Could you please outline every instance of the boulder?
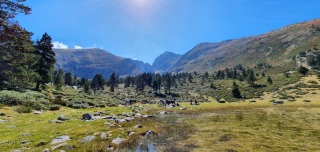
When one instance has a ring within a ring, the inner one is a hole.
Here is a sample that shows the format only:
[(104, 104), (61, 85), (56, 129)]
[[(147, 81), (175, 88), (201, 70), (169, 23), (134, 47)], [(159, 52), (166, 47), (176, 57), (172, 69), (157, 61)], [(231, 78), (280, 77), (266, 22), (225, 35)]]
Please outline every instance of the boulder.
[(84, 114), (82, 116), (83, 121), (84, 120), (92, 120), (93, 119), (93, 115), (92, 115), (88, 113)]
[(111, 146), (107, 146), (106, 150), (109, 151), (113, 151), (115, 149)]
[(140, 128), (144, 127), (140, 124), (139, 124), (135, 126), (133, 127), (135, 128)]
[(169, 114), (165, 111), (160, 111), (159, 113), (160, 115), (164, 115)]
[(129, 122), (135, 119), (132, 117), (125, 117), (127, 118), (123, 118), (128, 122)]
[(133, 116), (138, 117), (140, 117), (143, 116), (139, 113), (137, 113)]
[(70, 118), (66, 118), (64, 115), (60, 115), (62, 116), (59, 116), (57, 120), (63, 121), (67, 121), (71, 119)]
[(43, 112), (39, 111), (36, 111), (36, 109), (33, 113), (37, 115), (39, 115)]
[(18, 149), (14, 150), (11, 152), (22, 152), (22, 150)]
[(104, 131), (102, 134), (101, 132), (100, 138), (102, 139), (106, 139), (107, 137), (107, 135)]
[(90, 142), (95, 139), (95, 136), (88, 136), (84, 138), (79, 141), (81, 143), (86, 142), (84, 143)]
[(112, 140), (112, 143), (116, 145), (118, 145), (127, 139), (120, 138), (116, 138)]
[(57, 137), (53, 140), (52, 140), (50, 144), (53, 145), (60, 143), (67, 142), (65, 141), (71, 140), (70, 136), (68, 135), (65, 135)]
[(41, 152), (50, 152), (50, 150), (49, 149), (45, 149)]
[(62, 147), (67, 146), (67, 143), (61, 143), (57, 145), (51, 147), (52, 152), (53, 151)]

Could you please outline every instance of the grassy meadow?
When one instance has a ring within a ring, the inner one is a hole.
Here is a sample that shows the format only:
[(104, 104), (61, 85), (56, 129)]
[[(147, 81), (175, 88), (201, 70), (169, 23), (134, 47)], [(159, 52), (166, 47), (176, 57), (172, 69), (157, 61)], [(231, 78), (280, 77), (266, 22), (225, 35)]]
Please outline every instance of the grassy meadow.
[[(71, 102), (76, 99), (89, 101), (96, 105), (101, 102), (111, 105), (92, 108), (79, 109), (63, 106), (58, 110), (53, 111), (47, 110), (40, 114), (28, 113), (19, 113), (15, 110), (19, 107), (1, 105), (0, 112), (6, 114), (0, 117), (0, 131), (1, 135), (0, 142), (0, 151), (7, 151), (19, 150), (26, 151), (42, 151), (46, 149), (53, 151), (63, 150), (68, 151), (106, 151), (107, 147), (113, 147), (113, 151), (135, 151), (137, 147), (151, 141), (156, 151), (284, 151), (319, 151), (320, 129), (320, 91), (318, 86), (319, 80), (316, 74), (302, 77), (296, 81), (290, 80), (280, 82), (284, 75), (273, 76), (274, 82), (286, 84), (276, 90), (270, 86), (263, 89), (258, 98), (242, 99), (233, 102), (219, 103), (212, 97), (207, 83), (202, 86), (198, 79), (182, 88), (175, 88), (175, 92), (186, 95), (180, 97), (180, 101), (187, 101), (192, 98), (200, 101), (200, 105), (191, 105), (187, 102), (180, 102), (180, 106), (171, 108), (159, 107), (156, 103), (148, 104), (137, 103), (130, 106), (114, 105), (113, 102), (118, 102), (125, 98), (133, 96), (120, 86), (116, 93), (111, 93), (106, 90), (99, 95), (83, 95), (81, 91), (68, 88), (58, 94), (63, 94), (65, 99)], [(152, 118), (134, 117), (133, 121), (121, 123), (103, 119), (87, 121), (82, 120), (82, 114), (102, 112), (106, 115), (123, 117), (124, 112), (133, 115), (135, 109), (139, 109), (139, 114), (156, 115)], [(231, 87), (231, 80), (219, 80), (213, 83), (221, 88), (214, 93), (219, 94)], [(59, 147), (49, 144), (54, 138), (63, 135), (69, 135), (71, 139)], [(135, 96), (140, 100), (146, 98), (151, 101), (155, 101), (159, 99), (150, 95)], [(62, 115), (71, 120), (61, 123), (51, 122)], [(112, 143), (113, 139), (119, 137), (127, 140), (118, 145)], [(86, 136), (96, 136), (92, 142), (80, 142)], [(151, 129), (154, 133), (151, 139), (141, 136)], [(284, 100), (284, 105), (274, 105), (272, 101)], [(47, 94), (58, 93), (53, 88), (49, 88)], [(251, 91), (249, 87), (242, 87), (242, 92)], [(262, 77), (255, 82), (266, 82)], [(128, 135), (128, 131), (133, 131), (134, 135)], [(103, 133), (107, 135), (103, 138), (99, 137)], [(167, 114), (158, 114), (163, 110)], [(142, 128), (134, 127), (141, 124)], [(222, 85), (224, 81), (226, 85)], [(114, 99), (116, 95), (118, 99)]]

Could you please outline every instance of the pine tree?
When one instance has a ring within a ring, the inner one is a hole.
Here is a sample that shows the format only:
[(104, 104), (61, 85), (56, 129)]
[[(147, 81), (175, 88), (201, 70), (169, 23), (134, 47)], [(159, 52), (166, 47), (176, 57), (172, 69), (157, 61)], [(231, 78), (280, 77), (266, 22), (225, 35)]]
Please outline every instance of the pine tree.
[(39, 89), (40, 84), (44, 84), (50, 82), (50, 74), (53, 68), (56, 61), (55, 58), (55, 54), (52, 48), (53, 45), (51, 44), (52, 38), (46, 33), (42, 36), (41, 40), (36, 42), (36, 54), (40, 56), (40, 57), (36, 65), (35, 64), (35, 69), (36, 71), (40, 76), (36, 83), (36, 90), (40, 90)]
[(73, 85), (73, 81), (72, 74), (73, 73), (70, 72), (66, 73), (64, 77), (65, 81), (65, 85), (72, 86)]
[(237, 84), (235, 82), (233, 83), (233, 87), (232, 91), (233, 97), (237, 98), (241, 98), (241, 96), (242, 98), (241, 93)]
[(248, 69), (247, 74), (248, 72), (247, 80), (248, 84), (252, 87), (254, 86), (254, 82), (256, 79), (254, 75), (254, 71), (252, 69)]
[(56, 90), (60, 90), (62, 89), (63, 81), (63, 77), (64, 73), (62, 69), (58, 69), (60, 70), (55, 71), (53, 75), (53, 83), (56, 87)]
[(31, 9), (23, 4), (24, 0), (2, 0), (0, 3), (0, 89), (15, 89), (19, 90), (25, 88), (29, 88), (31, 84), (38, 75), (30, 67), (35, 63), (36, 59), (36, 55), (34, 53), (34, 49), (33, 44), (31, 40), (31, 33), (22, 28), (19, 24), (14, 18), (19, 14), (30, 14)]
[(84, 88), (83, 88), (85, 93), (89, 94), (90, 92), (90, 82), (87, 80), (85, 80), (84, 84)]
[(267, 81), (267, 83), (272, 84), (273, 84), (273, 82), (270, 76), (268, 76)]
[(90, 86), (91, 86), (91, 88), (94, 92), (94, 94), (96, 94), (96, 90), (104, 90), (105, 81), (104, 80), (101, 74), (96, 74), (93, 79)]
[(113, 92), (114, 92), (114, 89), (116, 85), (116, 81), (117, 82), (115, 73), (113, 72), (110, 77), (109, 79), (110, 91)]
[(171, 74), (172, 73), (168, 73), (164, 75), (166, 76), (165, 77), (164, 80), (165, 78), (164, 84), (165, 82), (165, 92), (167, 93), (171, 93), (171, 87), (173, 86), (174, 82), (173, 78)]

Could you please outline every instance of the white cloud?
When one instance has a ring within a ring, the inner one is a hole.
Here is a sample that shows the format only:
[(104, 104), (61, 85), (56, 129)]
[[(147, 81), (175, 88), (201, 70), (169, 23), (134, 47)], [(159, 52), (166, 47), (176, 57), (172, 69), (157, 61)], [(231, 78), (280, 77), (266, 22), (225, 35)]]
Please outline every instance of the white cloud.
[(74, 45), (74, 49), (82, 49), (83, 47), (76, 45)]
[(65, 43), (64, 45), (62, 42), (55, 41), (57, 42), (53, 42), (52, 44), (54, 49), (68, 49), (68, 47)]

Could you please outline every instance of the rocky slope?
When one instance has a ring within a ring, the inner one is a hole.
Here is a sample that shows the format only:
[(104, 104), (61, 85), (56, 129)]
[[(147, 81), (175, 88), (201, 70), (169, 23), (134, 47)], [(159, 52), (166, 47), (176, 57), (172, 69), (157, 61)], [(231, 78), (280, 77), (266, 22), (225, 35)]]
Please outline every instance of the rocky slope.
[(153, 71), (158, 72), (165, 72), (169, 70), (181, 57), (181, 55), (176, 54), (172, 52), (164, 52), (164, 53), (160, 55), (157, 57), (152, 65)]
[(203, 43), (196, 46), (181, 57), (179, 61), (176, 62), (170, 70), (175, 72), (190, 71), (207, 71), (220, 69), (228, 67), (232, 67), (238, 64), (241, 64), (245, 66), (253, 66), (259, 63), (267, 63), (276, 66), (283, 66), (287, 64), (292, 64), (291, 59), (301, 51), (315, 50), (319, 49), (320, 39), (320, 19), (319, 19), (292, 25), (257, 36), (248, 37), (239, 39), (229, 40), (217, 43)]

